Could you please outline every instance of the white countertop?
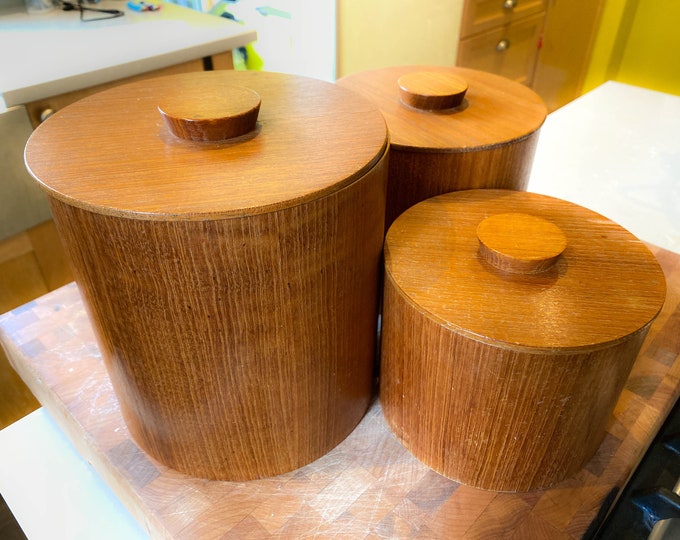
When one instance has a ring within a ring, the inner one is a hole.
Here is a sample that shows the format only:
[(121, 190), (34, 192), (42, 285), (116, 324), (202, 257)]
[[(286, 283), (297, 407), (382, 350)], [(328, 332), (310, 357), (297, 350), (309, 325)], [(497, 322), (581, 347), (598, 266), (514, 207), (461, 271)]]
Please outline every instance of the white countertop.
[(642, 240), (680, 254), (680, 97), (615, 82), (608, 82), (550, 114), (541, 131), (528, 190), (553, 196), (579, 204), (599, 213), (623, 226)]
[[(607, 83), (548, 116), (540, 137), (529, 190), (556, 196), (588, 207), (620, 223), (642, 239), (680, 254), (680, 137), (676, 136), (680, 125), (680, 98), (616, 83)], [(0, 432), (0, 490), (30, 540), (92, 538), (146, 538), (146, 533), (136, 523), (96, 472), (85, 462), (44, 410), (41, 409)]]
[(118, 9), (125, 12), (123, 17), (91, 22), (81, 22), (78, 11), (63, 11), (57, 8), (45, 14), (29, 15), (21, 4), (0, 9), (0, 86), (0, 111), (9, 107), (166, 67), (238, 48), (256, 39), (256, 31), (228, 19), (198, 12), (169, 3), (162, 3), (162, 10), (151, 12), (135, 12), (126, 7), (126, 0), (104, 0), (96, 4), (85, 4), (93, 8)]
[(40, 408), (17, 422), (0, 431), (0, 492), (20, 524), (25, 535), (31, 540), (142, 540), (150, 538), (91, 465), (83, 459), (68, 439), (44, 409)]

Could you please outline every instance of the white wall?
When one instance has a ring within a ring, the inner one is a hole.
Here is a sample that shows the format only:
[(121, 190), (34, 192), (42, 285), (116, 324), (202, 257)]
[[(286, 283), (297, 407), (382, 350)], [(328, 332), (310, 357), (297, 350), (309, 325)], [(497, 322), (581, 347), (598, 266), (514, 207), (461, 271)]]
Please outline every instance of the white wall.
[(293, 19), (293, 59), (298, 74), (332, 81), (336, 79), (336, 0), (311, 0), (309, 1), (301, 1), (302, 8), (295, 12)]
[[(464, 0), (271, 0), (267, 2), (252, 0), (240, 0), (237, 7), (251, 11), (243, 13), (243, 18), (259, 32), (260, 37), (255, 47), (264, 60), (264, 69), (304, 75), (331, 81), (354, 72), (400, 64), (455, 65), (461, 20)], [(290, 19), (273, 16), (263, 17), (255, 12), (255, 7), (266, 5), (291, 13)]]
[[(263, 61), (263, 70), (289, 73), (333, 81), (336, 73), (336, 0), (240, 0), (236, 3), (227, 5), (228, 11), (257, 31), (258, 39), (254, 44), (254, 49)], [(273, 8), (269, 14), (262, 13), (262, 8)]]

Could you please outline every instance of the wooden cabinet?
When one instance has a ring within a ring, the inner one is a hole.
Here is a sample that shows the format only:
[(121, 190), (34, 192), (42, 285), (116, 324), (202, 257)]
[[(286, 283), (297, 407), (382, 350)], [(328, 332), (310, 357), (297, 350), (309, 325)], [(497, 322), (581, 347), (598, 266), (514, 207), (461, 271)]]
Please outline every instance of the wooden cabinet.
[(469, 0), (464, 3), (463, 18), (461, 28), (461, 39), (465, 38), (484, 31), (510, 24), (530, 15), (543, 14), (545, 10), (545, 0)]
[(556, 109), (580, 96), (582, 92), (604, 8), (605, 0), (550, 0), (540, 49), (534, 73), (532, 87), (544, 100), (551, 111)]
[(546, 0), (467, 0), (464, 4), (457, 60), (457, 65), (495, 73), (528, 85), (532, 84), (546, 12)]
[[(202, 71), (205, 65), (205, 59), (198, 59), (180, 64), (107, 83), (102, 84), (75, 91), (46, 98), (25, 104), (31, 122), (34, 128), (56, 111), (72, 103), (90, 95), (100, 92), (114, 86), (149, 78), (182, 73)], [(232, 52), (228, 51), (208, 58), (212, 69), (233, 69)]]
[(457, 65), (492, 72), (531, 86), (544, 100), (550, 112), (580, 96), (589, 65), (592, 51), (599, 27), (604, 0), (465, 0), (462, 17), (460, 39), (458, 46)]

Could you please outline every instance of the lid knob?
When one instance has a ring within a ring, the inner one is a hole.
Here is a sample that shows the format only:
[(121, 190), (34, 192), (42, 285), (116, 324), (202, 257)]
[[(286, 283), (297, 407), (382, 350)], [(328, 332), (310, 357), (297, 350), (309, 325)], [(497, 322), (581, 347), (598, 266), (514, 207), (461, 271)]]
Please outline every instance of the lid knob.
[(529, 274), (542, 272), (553, 266), (566, 247), (567, 243), (566, 237), (560, 228), (546, 219), (523, 213), (504, 213), (490, 216), (479, 223), (476, 231), (480, 246), (479, 252), (484, 259), (498, 269), (512, 273)]
[(159, 111), (170, 131), (179, 138), (194, 141), (217, 141), (234, 138), (249, 133), (255, 129), (261, 102), (260, 95), (246, 87), (209, 84), (205, 85), (178, 88), (176, 93), (165, 96), (158, 105)]
[(422, 71), (405, 74), (398, 79), (398, 83), (402, 102), (411, 107), (423, 110), (444, 110), (454, 108), (462, 104), (468, 85), (464, 79), (449, 73), (430, 71)]

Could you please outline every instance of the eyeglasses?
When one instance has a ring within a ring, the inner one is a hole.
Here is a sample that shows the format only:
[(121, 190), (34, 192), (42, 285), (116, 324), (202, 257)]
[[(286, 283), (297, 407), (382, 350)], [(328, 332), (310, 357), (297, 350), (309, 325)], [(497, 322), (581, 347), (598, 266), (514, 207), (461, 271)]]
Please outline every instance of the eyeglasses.
[[(77, 5), (69, 1), (62, 1), (61, 3), (63, 11), (73, 11), (78, 10), (80, 13), (80, 20), (83, 22), (89, 22), (116, 18), (124, 15), (123, 11), (115, 9), (100, 9), (87, 7), (83, 5), (83, 0), (78, 0)], [(103, 14), (103, 16), (94, 16), (86, 17), (84, 12), (91, 12)]]

